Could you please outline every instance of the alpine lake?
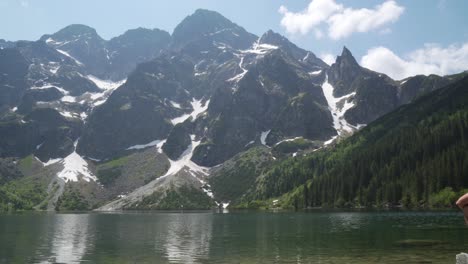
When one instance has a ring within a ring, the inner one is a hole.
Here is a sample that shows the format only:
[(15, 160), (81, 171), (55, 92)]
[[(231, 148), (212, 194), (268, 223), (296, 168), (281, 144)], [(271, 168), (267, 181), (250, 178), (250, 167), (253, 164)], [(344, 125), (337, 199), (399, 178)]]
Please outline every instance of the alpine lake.
[(464, 224), (462, 212), (406, 212), (384, 211), (375, 212), (311, 211), (298, 212), (230, 211), (218, 211), (151, 212), (79, 213), (47, 213), (29, 212), (0, 215), (0, 263), (362, 263), (455, 263), (456, 254), (468, 251), (468, 229)]

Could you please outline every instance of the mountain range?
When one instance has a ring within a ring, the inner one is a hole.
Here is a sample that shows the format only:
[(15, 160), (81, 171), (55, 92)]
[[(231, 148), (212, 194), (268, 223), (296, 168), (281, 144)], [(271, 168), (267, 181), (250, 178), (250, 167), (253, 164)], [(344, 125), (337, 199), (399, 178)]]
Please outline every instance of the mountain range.
[[(290, 175), (283, 166), (294, 167), (298, 159), (308, 164), (317, 156), (345, 149), (358, 138), (377, 138), (385, 136), (373, 131), (375, 127), (384, 127), (389, 131), (398, 128), (399, 117), (386, 123), (393, 110), (408, 117), (415, 111), (424, 111), (426, 117), (437, 110), (420, 101), (453, 86), (461, 87), (455, 92), (447, 92), (443, 104), (450, 104), (452, 96), (466, 95), (466, 73), (448, 76), (416, 76), (396, 81), (386, 75), (361, 67), (346, 46), (332, 65), (328, 65), (314, 54), (295, 45), (283, 36), (270, 30), (258, 37), (216, 12), (199, 9), (182, 21), (171, 33), (156, 29), (133, 29), (107, 41), (100, 37), (94, 29), (84, 25), (71, 25), (53, 34), (44, 35), (37, 41), (0, 41), (0, 201), (4, 208), (55, 210), (73, 210), (170, 209), (183, 208), (200, 209), (231, 206), (246, 206), (255, 201), (273, 199), (285, 194), (285, 205), (291, 206), (299, 189), (316, 188), (310, 177), (325, 177), (323, 171), (299, 171), (310, 166), (302, 164)], [(330, 204), (354, 199), (354, 193), (314, 202), (304, 202), (303, 206)], [(427, 195), (446, 187), (438, 184)], [(364, 150), (375, 148), (375, 144), (369, 144)], [(466, 127), (462, 126), (461, 134), (466, 136)], [(411, 122), (423, 122), (416, 118)]]

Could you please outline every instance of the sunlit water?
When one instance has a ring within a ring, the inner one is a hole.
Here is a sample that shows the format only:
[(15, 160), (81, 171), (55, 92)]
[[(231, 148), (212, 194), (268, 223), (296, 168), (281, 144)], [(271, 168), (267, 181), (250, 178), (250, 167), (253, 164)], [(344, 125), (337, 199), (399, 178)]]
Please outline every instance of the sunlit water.
[(462, 214), (454, 212), (443, 213), (413, 212), (305, 212), (301, 213), (287, 212), (236, 212), (226, 213), (204, 212), (166, 212), (132, 213), (49, 214), (29, 213), (0, 215), (0, 263), (210, 263), (455, 263), (455, 255), (462, 251), (468, 251), (468, 228), (464, 227)]

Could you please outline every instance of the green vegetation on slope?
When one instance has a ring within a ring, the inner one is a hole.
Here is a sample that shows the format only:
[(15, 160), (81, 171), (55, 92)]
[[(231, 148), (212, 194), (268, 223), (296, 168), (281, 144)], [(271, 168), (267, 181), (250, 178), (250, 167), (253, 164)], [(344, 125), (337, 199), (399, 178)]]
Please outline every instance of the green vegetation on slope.
[(273, 167), (258, 179), (255, 189), (245, 201), (262, 200), (283, 195), (283, 205), (300, 208), (314, 206), (332, 206), (336, 207), (361, 206), (403, 205), (408, 207), (415, 206), (446, 206), (451, 203), (455, 196), (449, 192), (457, 193), (468, 186), (468, 77), (458, 82), (429, 94), (410, 104), (404, 106), (372, 123), (361, 131), (339, 144), (334, 148), (316, 152), (306, 157), (291, 158)]
[(235, 205), (237, 201), (241, 198), (245, 191), (255, 184), (256, 179), (267, 167), (271, 163), (272, 159), (270, 152), (267, 148), (262, 146), (253, 148), (244, 153), (239, 154), (224, 164), (220, 170), (214, 172), (210, 177), (208, 181), (217, 200), (225, 202), (231, 202), (231, 205)]
[(42, 178), (30, 176), (25, 176), (22, 171), (30, 172), (32, 167), (35, 166), (33, 157), (31, 155), (19, 161), (15, 164), (12, 159), (0, 159), (0, 184), (2, 184), (0, 187), (0, 211), (15, 210), (31, 210), (35, 206), (42, 202), (47, 196), (47, 180)]
[(0, 187), (0, 211), (13, 210), (31, 210), (36, 205), (40, 204), (47, 196), (47, 185), (44, 181), (39, 178), (33, 177), (26, 177), (20, 179), (11, 181)]
[(212, 209), (215, 205), (212, 199), (205, 193), (201, 189), (197, 189), (191, 186), (184, 185), (178, 188), (171, 187), (163, 193), (159, 192), (156, 192), (151, 195), (144, 198), (141, 203), (138, 204), (135, 209), (146, 209), (169, 210), (184, 209), (184, 208), (193, 210), (194, 209)]
[(293, 140), (284, 141), (274, 146), (273, 149), (274, 152), (283, 153), (291, 153), (303, 150), (310, 148), (318, 148), (318, 143), (302, 138), (298, 138)]
[(85, 210), (89, 210), (90, 208), (89, 204), (88, 203), (82, 195), (77, 191), (70, 188), (66, 188), (64, 192), (60, 198), (58, 200), (56, 206), (56, 210), (58, 211)]

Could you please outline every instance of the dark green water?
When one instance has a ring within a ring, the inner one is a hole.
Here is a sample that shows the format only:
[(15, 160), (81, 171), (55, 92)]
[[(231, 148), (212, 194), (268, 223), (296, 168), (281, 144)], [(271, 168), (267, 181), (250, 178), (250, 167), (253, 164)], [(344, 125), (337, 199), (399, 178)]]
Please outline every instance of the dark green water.
[(455, 263), (455, 255), (462, 251), (468, 251), (468, 230), (463, 223), (463, 218), (460, 213), (396, 212), (312, 212), (298, 213), (246, 212), (226, 213), (202, 212), (180, 213), (159, 212), (155, 213), (137, 213), (45, 214), (31, 213), (11, 215), (0, 215), (0, 263), (7, 263), (223, 263)]

